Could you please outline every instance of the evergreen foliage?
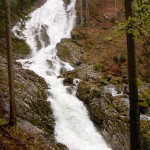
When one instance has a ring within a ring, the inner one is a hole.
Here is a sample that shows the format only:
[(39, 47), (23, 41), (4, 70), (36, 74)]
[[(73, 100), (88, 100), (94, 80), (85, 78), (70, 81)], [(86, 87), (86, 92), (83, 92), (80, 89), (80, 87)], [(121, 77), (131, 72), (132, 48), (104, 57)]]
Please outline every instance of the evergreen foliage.
[(117, 22), (116, 31), (123, 33), (121, 32), (131, 33), (134, 35), (134, 39), (137, 45), (139, 42), (142, 46), (139, 52), (137, 52), (137, 61), (143, 66), (139, 68), (143, 68), (141, 72), (141, 69), (137, 68), (138, 69), (138, 73), (142, 76), (143, 79), (148, 81), (150, 80), (149, 77), (150, 73), (149, 71), (150, 67), (150, 63), (149, 59), (150, 53), (149, 49), (150, 47), (150, 39), (149, 41), (150, 33), (150, 12), (150, 1), (148, 0), (134, 0), (133, 7), (133, 16), (128, 18), (129, 19), (124, 22)]
[(148, 40), (149, 35), (150, 37), (150, 14), (149, 16), (150, 10), (150, 1), (148, 0), (134, 0), (133, 7), (134, 12), (134, 16), (133, 17), (129, 17), (125, 22), (119, 22), (116, 28), (118, 31), (122, 31), (130, 33), (133, 33), (135, 38), (135, 40), (141, 40), (143, 42), (147, 42)]

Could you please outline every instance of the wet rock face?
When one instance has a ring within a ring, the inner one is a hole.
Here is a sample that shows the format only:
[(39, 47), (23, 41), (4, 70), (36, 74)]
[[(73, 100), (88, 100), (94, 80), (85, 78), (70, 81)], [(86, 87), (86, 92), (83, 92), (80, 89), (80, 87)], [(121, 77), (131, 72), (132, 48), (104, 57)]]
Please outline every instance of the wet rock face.
[(101, 77), (101, 73), (99, 72), (94, 71), (93, 69), (93, 65), (81, 64), (83, 65), (81, 65), (78, 67), (76, 68), (81, 71), (78, 72), (78, 74), (79, 78), (83, 80), (97, 80)]
[[(82, 58), (82, 49), (77, 45), (72, 42), (71, 39), (62, 39), (62, 41), (56, 45), (58, 51), (57, 54), (63, 61), (66, 61), (70, 63), (74, 66), (77, 66), (81, 64), (82, 62), (82, 61), (81, 56)], [(80, 59), (81, 61), (80, 63), (79, 61)], [(75, 52), (74, 50), (75, 48)]]
[[(104, 93), (103, 88), (99, 88), (94, 84), (88, 81), (81, 81), (78, 87), (77, 94), (76, 92), (77, 97), (85, 103), (89, 112), (91, 119), (95, 124), (107, 142), (112, 148), (114, 150), (129, 150), (129, 138), (130, 140), (129, 133), (129, 101), (127, 96), (123, 96), (113, 97), (110, 94)], [(149, 140), (150, 140), (149, 136), (150, 126), (150, 122), (145, 120), (146, 121), (141, 120), (142, 142), (143, 146), (146, 150), (148, 146), (149, 148)]]
[(114, 150), (128, 150), (130, 146), (126, 143), (129, 143), (129, 129), (128, 131), (129, 126), (128, 107), (120, 97), (118, 98), (114, 98), (110, 95), (109, 94), (105, 94), (102, 90), (96, 87), (88, 86), (93, 84), (91, 84), (86, 83), (86, 84), (81, 82), (79, 85), (77, 92), (77, 97), (83, 101), (86, 105), (89, 111), (91, 119), (94, 121), (97, 127), (104, 137), (106, 141), (110, 144), (113, 149)]
[(70, 4), (71, 1), (69, 0), (63, 0), (66, 6)]

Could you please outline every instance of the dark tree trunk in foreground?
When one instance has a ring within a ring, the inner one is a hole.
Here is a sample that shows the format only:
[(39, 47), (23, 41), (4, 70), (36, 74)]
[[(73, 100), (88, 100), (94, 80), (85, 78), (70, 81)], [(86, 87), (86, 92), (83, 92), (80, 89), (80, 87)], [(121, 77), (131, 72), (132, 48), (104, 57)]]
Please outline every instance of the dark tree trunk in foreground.
[(86, 23), (88, 23), (89, 15), (89, 0), (86, 0)]
[(9, 86), (9, 92), (10, 108), (10, 119), (9, 123), (10, 125), (14, 125), (16, 121), (16, 105), (15, 101), (14, 86), (13, 72), (13, 68), (12, 53), (11, 37), (11, 30), (10, 15), (10, 9), (9, 0), (4, 0), (5, 17), (6, 23), (6, 38), (7, 50), (7, 54), (8, 70)]
[(81, 25), (83, 25), (83, 0), (80, 0), (80, 17)]
[[(130, 150), (141, 150), (140, 129), (140, 117), (139, 113), (138, 96), (137, 80), (136, 71), (136, 67), (135, 50), (135, 44), (134, 37), (132, 33), (128, 33), (126, 34), (127, 38), (127, 42), (128, 60), (128, 66), (129, 84), (129, 89), (130, 107)], [(132, 5), (133, 0), (125, 0), (125, 7), (126, 19), (128, 19), (131, 15), (131, 17), (133, 16)]]

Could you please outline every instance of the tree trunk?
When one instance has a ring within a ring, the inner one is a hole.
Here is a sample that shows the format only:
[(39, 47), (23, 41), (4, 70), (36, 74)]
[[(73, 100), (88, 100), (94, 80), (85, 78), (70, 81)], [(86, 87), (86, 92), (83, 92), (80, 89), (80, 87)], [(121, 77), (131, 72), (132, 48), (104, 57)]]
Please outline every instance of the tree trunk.
[(115, 11), (116, 17), (118, 17), (117, 12), (117, 0), (115, 0)]
[(16, 105), (15, 101), (14, 86), (13, 72), (13, 68), (12, 53), (11, 35), (11, 29), (10, 14), (10, 7), (9, 0), (4, 0), (5, 17), (6, 23), (6, 38), (7, 50), (7, 54), (8, 70), (9, 86), (9, 92), (10, 108), (10, 119), (9, 123), (10, 125), (14, 125), (16, 121)]
[[(127, 43), (128, 61), (128, 67), (129, 85), (129, 90), (130, 108), (130, 150), (141, 150), (141, 146), (140, 131), (140, 116), (139, 112), (138, 97), (137, 77), (136, 74), (136, 66), (135, 49), (135, 43), (133, 33), (128, 33), (128, 31), (126, 35), (127, 37)], [(132, 5), (133, 0), (125, 0), (125, 7), (126, 19), (133, 16)]]
[(86, 23), (88, 23), (89, 15), (89, 0), (86, 0)]
[(80, 0), (80, 15), (81, 25), (83, 25), (83, 0)]

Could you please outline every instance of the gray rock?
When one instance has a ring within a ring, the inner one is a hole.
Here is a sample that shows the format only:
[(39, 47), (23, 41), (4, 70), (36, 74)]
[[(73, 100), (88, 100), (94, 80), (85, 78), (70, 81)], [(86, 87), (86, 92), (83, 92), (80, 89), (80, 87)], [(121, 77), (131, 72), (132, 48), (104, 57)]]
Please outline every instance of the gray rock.
[(62, 75), (67, 71), (65, 67), (61, 67), (60, 74), (62, 74)]
[(53, 66), (53, 64), (51, 60), (46, 60), (48, 64), (50, 67), (51, 69)]

